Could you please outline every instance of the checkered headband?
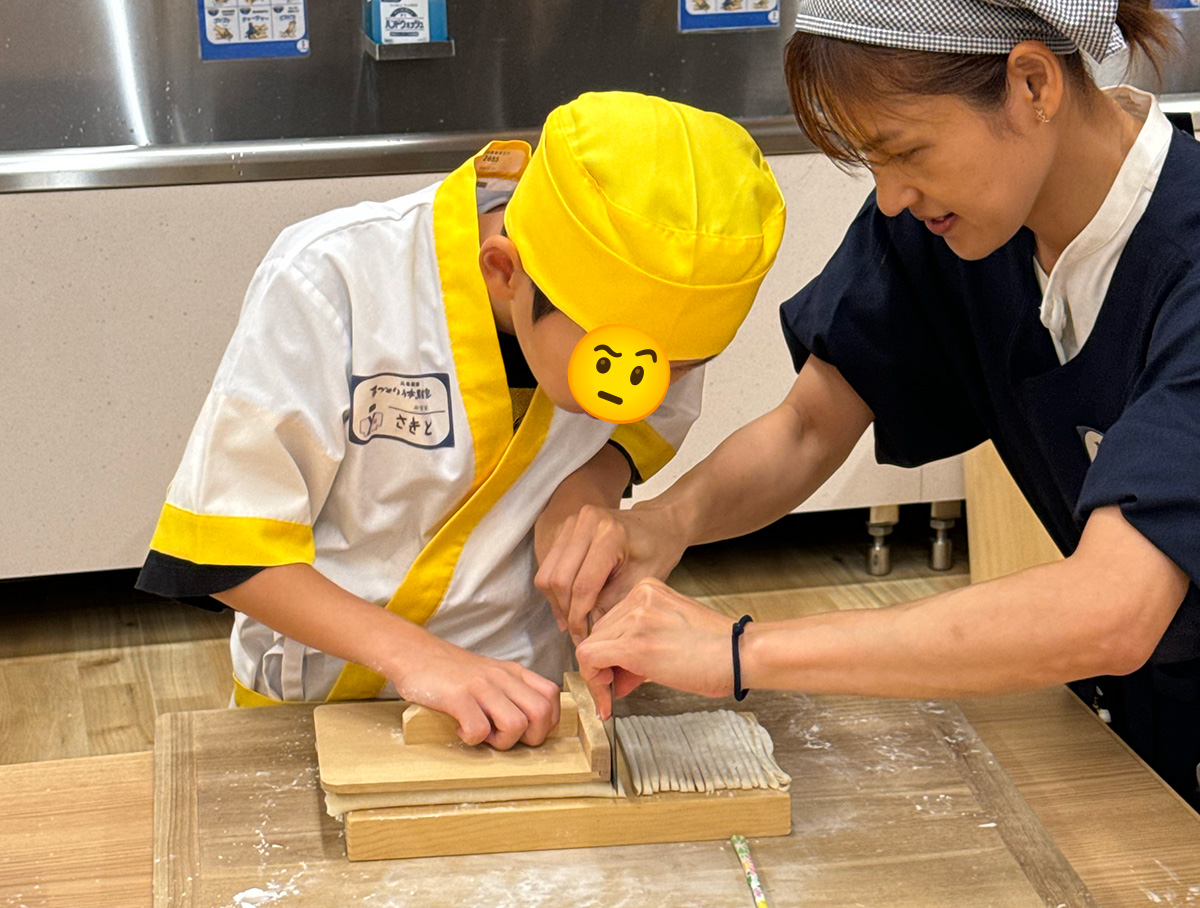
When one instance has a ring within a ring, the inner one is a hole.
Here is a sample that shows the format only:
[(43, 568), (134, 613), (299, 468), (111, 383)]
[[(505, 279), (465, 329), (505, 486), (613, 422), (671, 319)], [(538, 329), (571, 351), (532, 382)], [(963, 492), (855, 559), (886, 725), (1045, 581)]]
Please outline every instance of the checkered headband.
[(796, 30), (863, 43), (932, 52), (975, 54), (1006, 54), (1023, 40), (1040, 40), (1056, 53), (1069, 53), (1080, 50), (1099, 61), (1127, 46), (1116, 24), (1117, 0), (800, 0)]

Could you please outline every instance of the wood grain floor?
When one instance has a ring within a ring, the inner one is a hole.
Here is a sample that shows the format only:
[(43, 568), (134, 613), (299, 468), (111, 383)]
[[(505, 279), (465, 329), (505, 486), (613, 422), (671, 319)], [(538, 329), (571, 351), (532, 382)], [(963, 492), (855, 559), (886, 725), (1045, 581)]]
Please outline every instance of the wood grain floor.
[[(159, 600), (131, 589), (137, 572), (122, 571), (0, 582), (0, 609), (7, 631), (0, 639), (0, 765), (152, 750), (155, 718), (165, 712), (226, 707), (230, 699), (231, 675), (228, 636), (233, 617)], [(894, 604), (968, 583), (964, 533), (956, 529), (957, 559), (950, 572), (938, 573), (929, 569), (927, 509), (906, 508), (893, 539), (892, 573), (875, 579), (865, 572), (865, 511), (791, 516), (750, 537), (691, 549), (669, 580), (678, 589), (733, 615), (748, 611), (772, 617)]]

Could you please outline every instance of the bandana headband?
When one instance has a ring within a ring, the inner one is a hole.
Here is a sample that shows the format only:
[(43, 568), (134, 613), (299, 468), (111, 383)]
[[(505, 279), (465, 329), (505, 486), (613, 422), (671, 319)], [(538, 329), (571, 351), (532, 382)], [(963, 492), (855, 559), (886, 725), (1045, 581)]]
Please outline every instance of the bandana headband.
[(1098, 62), (1127, 46), (1116, 24), (1117, 0), (902, 0), (800, 0), (796, 30), (863, 43), (930, 52), (974, 54), (1006, 54), (1024, 40), (1040, 40), (1054, 53), (1084, 52)]

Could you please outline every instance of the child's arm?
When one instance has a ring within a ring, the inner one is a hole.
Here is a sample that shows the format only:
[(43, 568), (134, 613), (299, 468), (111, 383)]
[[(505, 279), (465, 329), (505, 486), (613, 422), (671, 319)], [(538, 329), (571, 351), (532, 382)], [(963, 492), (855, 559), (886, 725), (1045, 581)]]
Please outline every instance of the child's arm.
[[(582, 507), (589, 505), (609, 509), (619, 508), (622, 493), (631, 480), (631, 467), (625, 456), (611, 444), (605, 444), (593, 458), (562, 481), (547, 503), (534, 528), (534, 547), (541, 571), (552, 570), (553, 566), (546, 564), (546, 559), (560, 534), (571, 534), (576, 516)], [(556, 610), (555, 615), (561, 631), (567, 631), (566, 618)]]
[(213, 597), (299, 642), (381, 673), (391, 680), (402, 698), (451, 714), (460, 723), (459, 736), (468, 744), (486, 743), (504, 751), (519, 741), (539, 745), (559, 720), (559, 687), (534, 672), (512, 662), (504, 662), (470, 652), (441, 639), (408, 620), (353, 595), (307, 564), (291, 564), (266, 568), (248, 580)]
[(610, 508), (619, 507), (622, 494), (631, 480), (631, 470), (628, 460), (612, 444), (605, 444), (593, 458), (563, 480), (550, 498), (535, 525), (535, 552), (540, 563), (551, 547), (564, 523), (574, 517), (582, 506), (589, 504)]

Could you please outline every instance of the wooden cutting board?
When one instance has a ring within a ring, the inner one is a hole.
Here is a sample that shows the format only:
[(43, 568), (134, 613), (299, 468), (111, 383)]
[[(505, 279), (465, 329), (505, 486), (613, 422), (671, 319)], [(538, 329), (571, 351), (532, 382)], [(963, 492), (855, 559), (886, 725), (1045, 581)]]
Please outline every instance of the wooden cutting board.
[[(638, 906), (687, 905), (744, 908), (751, 902), (737, 858), (727, 841), (649, 845), (348, 863), (340, 823), (326, 814), (321, 801), (310, 706), (168, 714), (159, 718), (155, 758), (155, 908), (315, 907), (358, 903), (376, 906), (583, 904)], [(706, 700), (647, 686), (622, 702), (622, 713), (670, 714), (697, 709), (750, 707), (775, 740), (777, 761), (792, 777), (792, 835), (751, 840), (754, 855), (772, 907), (866, 904), (903, 908), (1094, 906), (1094, 901), (956, 705), (756, 693), (744, 704)]]
[(560, 797), (551, 799), (355, 810), (345, 815), (345, 838), (348, 859), (356, 861), (437, 856), (468, 855), (657, 843), (676, 843), (728, 839), (735, 833), (753, 837), (788, 835), (791, 826), (789, 792), (766, 789), (719, 791), (711, 794), (674, 792), (609, 799)]
[(409, 704), (400, 702), (327, 703), (316, 708), (314, 718), (324, 788), (342, 794), (353, 794), (457, 788), (499, 787), (512, 785), (587, 782), (601, 779), (579, 737), (552, 737), (536, 748), (519, 744), (504, 753), (487, 746), (469, 747), (458, 741), (408, 744), (401, 731), (401, 715)]
[(346, 854), (354, 861), (726, 839), (736, 832), (749, 836), (787, 835), (790, 830), (790, 796), (786, 790), (732, 790), (714, 794), (671, 792), (642, 796), (634, 794), (622, 759), (624, 783), (620, 797), (570, 794), (601, 781), (608, 786), (610, 745), (590, 694), (577, 672), (564, 677), (562, 713), (576, 734), (563, 731), (535, 748), (519, 744), (507, 751), (465, 745), (456, 734), (457, 723), (448, 716), (400, 701), (323, 704), (313, 710), (321, 788), (338, 795), (389, 794), (399, 797), (449, 792), (453, 799), (428, 805), (347, 810), (344, 820)]
[[(568, 676), (572, 690), (562, 694), (562, 714), (573, 733), (560, 734), (560, 728), (539, 747), (518, 744), (503, 752), (487, 746), (471, 747), (463, 744), (456, 734), (457, 722), (444, 714), (402, 701), (341, 702), (318, 705), (313, 712), (322, 788), (340, 794), (357, 794), (592, 782), (608, 779), (610, 772), (610, 747), (588, 691), (576, 673)], [(576, 690), (585, 701), (581, 711), (576, 701)]]

